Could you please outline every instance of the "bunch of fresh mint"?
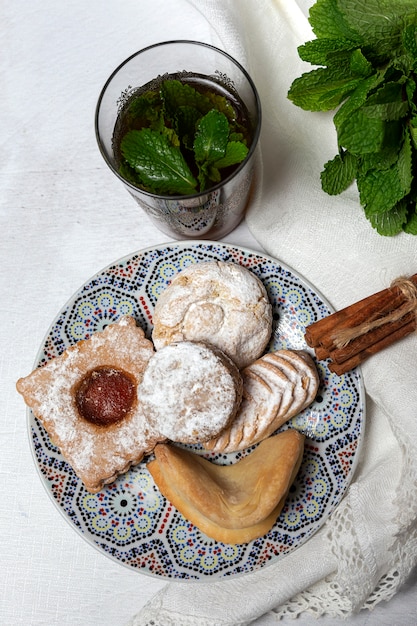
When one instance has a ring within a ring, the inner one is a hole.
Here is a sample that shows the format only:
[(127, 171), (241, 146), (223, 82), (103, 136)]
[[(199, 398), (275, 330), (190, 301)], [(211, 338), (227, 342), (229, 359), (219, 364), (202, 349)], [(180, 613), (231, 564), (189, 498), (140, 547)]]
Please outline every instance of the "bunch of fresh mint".
[(243, 161), (248, 153), (245, 135), (237, 120), (236, 112), (230, 102), (223, 96), (209, 89), (201, 93), (188, 84), (175, 79), (162, 81), (159, 91), (148, 91), (132, 99), (126, 112), (128, 125), (135, 128), (127, 132), (121, 139), (120, 149), (123, 159), (119, 172), (124, 178), (150, 192), (160, 195), (188, 195), (206, 190), (222, 180), (222, 171)]
[(322, 189), (330, 194), (339, 194), (356, 180), (361, 204), (370, 223), (382, 235), (392, 236), (402, 231), (417, 235), (417, 88), (417, 0), (318, 0), (310, 9), (309, 20), (316, 38), (297, 48), (300, 58), (318, 67), (294, 80), (288, 93), (289, 100), (303, 109), (313, 111), (327, 111), (337, 109), (334, 117), (339, 153), (325, 165), (321, 177)]

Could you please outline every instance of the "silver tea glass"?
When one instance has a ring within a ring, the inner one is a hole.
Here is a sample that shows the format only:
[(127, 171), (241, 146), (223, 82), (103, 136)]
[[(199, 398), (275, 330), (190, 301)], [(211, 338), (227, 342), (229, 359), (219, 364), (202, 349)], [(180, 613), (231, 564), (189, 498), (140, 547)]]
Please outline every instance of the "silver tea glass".
[[(110, 169), (122, 182), (128, 191), (160, 230), (174, 239), (209, 239), (214, 240), (222, 238), (234, 229), (244, 217), (254, 179), (255, 155), (261, 127), (261, 105), (255, 85), (245, 69), (227, 53), (208, 44), (194, 41), (179, 40), (159, 43), (148, 47), (132, 55), (116, 68), (106, 82), (99, 96), (95, 117), (95, 132), (100, 151)], [(196, 74), (205, 76), (232, 94), (236, 94), (246, 108), (251, 128), (251, 142), (247, 156), (228, 177), (203, 192), (185, 196), (161, 195), (147, 192), (126, 179), (119, 173), (114, 150), (114, 130), (118, 116), (131, 95), (140, 87), (167, 75), (182, 79)]]

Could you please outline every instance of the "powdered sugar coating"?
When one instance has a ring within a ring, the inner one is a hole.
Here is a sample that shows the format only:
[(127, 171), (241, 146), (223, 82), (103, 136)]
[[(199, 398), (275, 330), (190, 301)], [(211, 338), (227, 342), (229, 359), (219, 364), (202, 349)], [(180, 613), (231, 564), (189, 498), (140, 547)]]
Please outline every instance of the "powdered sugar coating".
[(203, 442), (214, 436), (229, 424), (235, 415), (241, 399), (242, 383), (240, 375), (235, 365), (220, 351), (203, 344), (185, 341), (168, 345), (157, 352), (148, 363), (139, 390), (140, 398), (149, 421), (164, 436), (176, 442), (189, 443)]
[(210, 261), (190, 266), (178, 274), (164, 292), (160, 295), (156, 304), (153, 319), (154, 328), (152, 337), (157, 350), (171, 343), (185, 340), (207, 342), (218, 347), (234, 361), (240, 369), (262, 355), (270, 337), (272, 325), (272, 309), (264, 285), (250, 270), (237, 264), (218, 261)]
[[(95, 333), (90, 339), (79, 342), (45, 365), (18, 381), (17, 388), (47, 431), (54, 444), (59, 447), (63, 455), (90, 492), (96, 492), (143, 458), (161, 438), (150, 426), (146, 419), (137, 395), (137, 389), (146, 365), (154, 352), (152, 343), (145, 338), (143, 330), (137, 326), (134, 318), (124, 317), (116, 324), (109, 325), (104, 331)], [(106, 426), (93, 424), (82, 417), (77, 409), (75, 397), (77, 387), (88, 373), (103, 366), (110, 366), (130, 374), (136, 383), (136, 398), (131, 411), (119, 422)]]

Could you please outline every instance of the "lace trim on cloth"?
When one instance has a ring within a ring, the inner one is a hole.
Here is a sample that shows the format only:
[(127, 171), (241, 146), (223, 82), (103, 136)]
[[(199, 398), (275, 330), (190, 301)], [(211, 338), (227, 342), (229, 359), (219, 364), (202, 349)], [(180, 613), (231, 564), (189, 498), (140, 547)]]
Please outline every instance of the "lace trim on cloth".
[[(389, 601), (396, 593), (411, 572), (416, 555), (417, 543), (417, 528), (412, 537), (408, 536), (408, 541), (399, 548), (392, 560), (402, 560), (403, 564), (400, 572), (397, 564), (381, 577), (377, 585), (360, 607), (354, 606), (346, 596), (343, 590), (337, 582), (329, 578), (323, 579), (308, 589), (298, 594), (287, 603), (270, 612), (278, 621), (284, 618), (296, 619), (303, 614), (309, 614), (317, 618), (324, 616), (339, 618), (347, 617), (361, 610), (372, 610), (382, 601)], [(142, 626), (141, 623), (135, 626)], [(410, 553), (414, 555), (413, 559)]]
[[(401, 429), (389, 419), (391, 427), (400, 446), (402, 454), (402, 469), (395, 504), (397, 515), (394, 521), (398, 529), (393, 542), (389, 550), (387, 570), (375, 583), (377, 564), (371, 551), (365, 545), (361, 547), (360, 534), (356, 529), (363, 532), (366, 527), (358, 524), (359, 515), (355, 508), (357, 484), (351, 485), (348, 495), (335, 512), (328, 524), (327, 535), (339, 564), (338, 570), (335, 574), (320, 581), (308, 589), (299, 593), (289, 601), (270, 612), (279, 620), (285, 617), (296, 618), (306, 613), (319, 617), (326, 615), (339, 618), (348, 616), (365, 609), (372, 610), (382, 601), (389, 601), (404, 583), (417, 563), (417, 528), (415, 490), (417, 482), (416, 468), (413, 462), (413, 447)], [(352, 578), (352, 572), (356, 572), (356, 576)]]

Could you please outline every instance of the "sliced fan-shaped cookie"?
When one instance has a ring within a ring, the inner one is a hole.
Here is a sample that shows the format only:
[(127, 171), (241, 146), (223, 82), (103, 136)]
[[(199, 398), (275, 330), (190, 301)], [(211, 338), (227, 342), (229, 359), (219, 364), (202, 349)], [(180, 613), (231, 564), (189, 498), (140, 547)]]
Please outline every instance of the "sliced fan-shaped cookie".
[[(297, 386), (296, 392), (302, 396), (305, 392), (305, 401), (311, 403), (314, 399), (317, 393), (319, 381), (315, 365), (310, 355), (306, 352), (302, 350), (298, 351), (294, 350), (281, 350), (274, 352), (268, 353), (264, 355), (264, 360), (272, 364), (276, 367), (281, 368), (293, 381)], [(285, 360), (285, 364), (281, 363)]]
[(246, 442), (256, 439), (258, 432), (263, 432), (268, 424), (275, 419), (281, 404), (282, 398), (286, 391), (287, 386), (291, 389), (291, 385), (286, 377), (277, 376), (275, 383), (272, 387), (259, 370), (253, 367), (248, 367), (242, 372), (243, 388), (242, 401), (237, 414), (229, 427), (224, 429), (217, 437), (204, 444), (205, 448), (217, 451), (237, 450), (248, 447)]
[(230, 426), (217, 436), (204, 444), (206, 448), (218, 452), (231, 452), (241, 450), (261, 441), (272, 434), (286, 422), (312, 403), (318, 391), (319, 381), (315, 365), (309, 354), (302, 351), (280, 350), (273, 353), (268, 353), (247, 367), (242, 371), (243, 385), (243, 398), (240, 409)]
[(250, 454), (233, 465), (219, 466), (187, 450), (168, 444), (158, 444), (155, 448), (155, 459), (148, 463), (148, 468), (162, 494), (192, 523), (212, 539), (226, 543), (246, 543), (266, 533), (271, 529), (284, 505), (290, 487), (295, 478), (302, 460), (304, 445), (304, 436), (297, 431), (290, 429), (264, 441)]

